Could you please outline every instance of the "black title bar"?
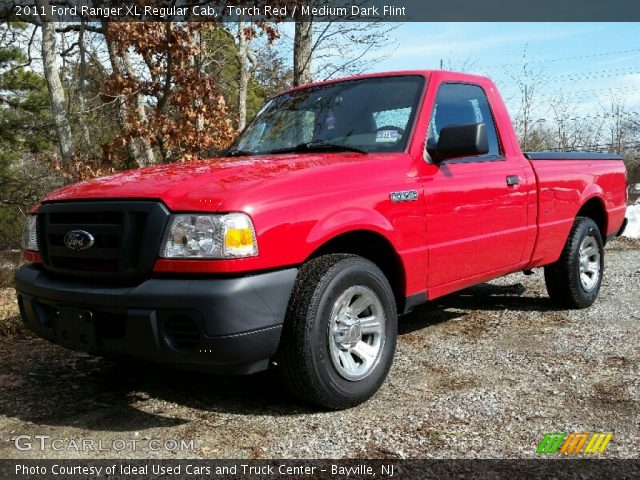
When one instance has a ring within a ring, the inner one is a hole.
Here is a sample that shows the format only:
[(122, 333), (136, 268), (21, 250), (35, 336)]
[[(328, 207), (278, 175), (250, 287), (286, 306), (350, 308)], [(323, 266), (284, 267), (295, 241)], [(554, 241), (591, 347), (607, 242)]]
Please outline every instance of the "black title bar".
[(131, 460), (116, 459), (110, 460), (18, 460), (0, 460), (0, 478), (5, 479), (71, 480), (76, 479), (88, 480), (101, 479), (141, 480), (151, 478), (171, 479), (244, 480), (306, 479), (313, 480), (331, 479), (336, 480), (401, 480), (435, 478), (489, 478), (496, 479), (575, 478), (600, 480), (605, 478), (628, 479), (637, 479), (640, 474), (640, 460), (613, 460), (561, 459), (542, 458), (531, 460), (323, 460), (173, 460), (165, 459)]
[(89, 22), (104, 21), (281, 21), (310, 20), (321, 22), (335, 21), (356, 22), (384, 21), (389, 22), (442, 22), (446, 21), (475, 22), (497, 21), (502, 22), (528, 21), (579, 22), (640, 22), (640, 0), (609, 0), (605, 1), (571, 0), (352, 0), (240, 0), (232, 1), (208, 0), (0, 0), (0, 20), (17, 20), (75, 22), (82, 19)]

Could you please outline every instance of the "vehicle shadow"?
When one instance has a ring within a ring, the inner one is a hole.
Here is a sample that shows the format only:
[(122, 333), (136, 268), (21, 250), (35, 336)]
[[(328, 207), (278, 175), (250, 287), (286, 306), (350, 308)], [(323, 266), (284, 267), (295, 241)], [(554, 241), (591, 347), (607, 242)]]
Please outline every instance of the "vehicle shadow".
[[(77, 427), (86, 430), (119, 432), (176, 427), (195, 420), (201, 411), (246, 415), (287, 416), (318, 413), (317, 409), (301, 405), (288, 395), (273, 370), (249, 376), (229, 377), (173, 370), (157, 365), (111, 362), (101, 358), (66, 350), (39, 339), (26, 337), (0, 340), (0, 372), (8, 372), (16, 378), (22, 377), (22, 381), (10, 388), (0, 388), (0, 414), (40, 425)], [(527, 311), (552, 311), (549, 299), (525, 296), (525, 286), (518, 284), (504, 286), (482, 284), (428, 303), (401, 317), (399, 333), (403, 335), (463, 316), (467, 310), (488, 311), (502, 310)]]
[(399, 335), (407, 334), (443, 322), (464, 316), (466, 311), (500, 311), (507, 310), (525, 312), (531, 311), (540, 312), (558, 311), (547, 297), (526, 296), (526, 288), (521, 282), (508, 285), (499, 285), (484, 283), (441, 297), (417, 307), (411, 312), (400, 317), (399, 328)]
[(540, 297), (526, 296), (526, 288), (521, 282), (508, 285), (499, 285), (484, 283), (466, 289), (437, 299), (428, 306), (435, 305), (444, 308), (457, 308), (469, 310), (482, 310), (486, 311), (507, 310), (526, 312), (530, 311), (543, 312), (560, 310), (552, 304), (548, 297)]
[(0, 339), (0, 417), (17, 419), (38, 426), (64, 427), (99, 432), (133, 432), (154, 428), (167, 428), (178, 427), (196, 420), (200, 412), (214, 412), (247, 415), (287, 416), (317, 412), (319, 410), (299, 404), (286, 393), (276, 373), (272, 370), (248, 376), (221, 376), (172, 369), (156, 364), (115, 362), (81, 353), (69, 351), (40, 339), (5, 339)]

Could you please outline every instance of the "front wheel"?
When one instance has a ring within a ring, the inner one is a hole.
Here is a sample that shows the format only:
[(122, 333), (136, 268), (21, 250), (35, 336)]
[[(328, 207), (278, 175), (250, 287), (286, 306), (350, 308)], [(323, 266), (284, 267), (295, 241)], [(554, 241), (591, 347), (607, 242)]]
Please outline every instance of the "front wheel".
[(364, 402), (378, 390), (384, 381), (391, 365), (395, 350), (397, 334), (397, 315), (393, 293), (387, 279), (376, 265), (361, 257), (343, 254), (333, 254), (319, 257), (308, 262), (301, 268), (291, 299), (284, 327), (278, 359), (283, 380), (292, 394), (309, 403), (332, 409), (348, 408)]
[(559, 260), (545, 268), (545, 282), (550, 298), (556, 305), (567, 308), (585, 308), (593, 304), (600, 290), (604, 268), (604, 253), (602, 236), (598, 227), (591, 218), (577, 217), (568, 238)]

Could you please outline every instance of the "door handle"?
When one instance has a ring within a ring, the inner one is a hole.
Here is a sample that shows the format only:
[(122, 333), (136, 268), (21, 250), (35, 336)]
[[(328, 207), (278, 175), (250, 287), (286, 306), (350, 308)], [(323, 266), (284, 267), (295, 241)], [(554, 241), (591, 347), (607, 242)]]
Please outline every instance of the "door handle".
[(514, 186), (519, 185), (520, 181), (520, 177), (516, 175), (508, 175), (510, 176), (506, 176), (506, 184), (509, 186)]

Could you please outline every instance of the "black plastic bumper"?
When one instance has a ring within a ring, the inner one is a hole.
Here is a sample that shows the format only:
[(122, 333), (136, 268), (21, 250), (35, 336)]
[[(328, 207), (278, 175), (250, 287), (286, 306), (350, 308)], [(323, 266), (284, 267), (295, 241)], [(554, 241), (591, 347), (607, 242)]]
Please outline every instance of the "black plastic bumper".
[(136, 357), (141, 359), (168, 363), (220, 373), (251, 373), (264, 369), (277, 349), (288, 302), (298, 270), (289, 269), (243, 277), (215, 279), (150, 279), (133, 286), (117, 286), (66, 279), (49, 273), (36, 265), (25, 265), (16, 272), (16, 287), (21, 314), (26, 325), (39, 336), (66, 347), (103, 355)]

